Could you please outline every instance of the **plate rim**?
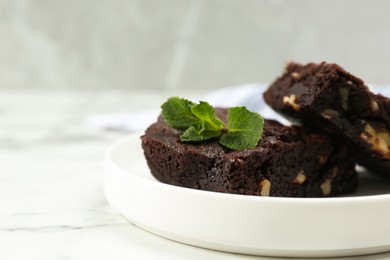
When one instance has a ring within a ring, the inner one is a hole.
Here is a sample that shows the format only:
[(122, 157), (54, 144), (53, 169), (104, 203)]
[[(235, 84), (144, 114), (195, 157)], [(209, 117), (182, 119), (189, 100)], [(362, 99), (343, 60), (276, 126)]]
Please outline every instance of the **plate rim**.
[[(341, 209), (351, 206), (354, 213), (359, 212), (361, 207), (366, 208), (389, 204), (390, 200), (390, 194), (385, 194), (362, 196), (322, 198), (301, 198), (267, 197), (221, 193), (209, 191), (205, 191), (181, 187), (163, 183), (156, 180), (145, 178), (132, 172), (118, 164), (111, 157), (118, 147), (128, 144), (141, 143), (140, 134), (136, 133), (119, 140), (110, 146), (105, 155), (105, 179), (110, 176), (112, 170), (116, 171), (117, 175), (133, 182), (132, 187), (139, 185), (144, 189), (151, 190), (158, 194), (170, 194), (181, 195), (186, 198), (195, 198), (199, 201), (209, 199), (214, 203), (219, 202), (238, 204), (245, 204), (244, 208), (254, 205), (267, 209), (287, 207), (288, 210), (294, 208), (293, 215), (302, 215), (298, 210), (303, 209), (307, 212), (313, 212), (326, 209)], [(376, 239), (368, 243), (366, 238), (362, 241), (357, 240), (348, 247), (331, 242), (323, 246), (318, 242), (324, 238), (317, 238), (313, 245), (318, 246), (314, 249), (309, 249), (299, 241), (297, 250), (291, 250), (291, 245), (284, 240), (282, 248), (275, 249), (271, 238), (271, 246), (253, 247), (250, 251), (248, 247), (253, 246), (249, 239), (238, 245), (226, 243), (225, 247), (217, 245), (222, 241), (206, 239), (201, 243), (199, 237), (189, 235), (193, 229), (185, 227), (186, 236), (176, 230), (168, 230), (164, 227), (158, 226), (156, 221), (152, 223), (139, 218), (140, 215), (132, 215), (134, 209), (129, 209), (128, 201), (123, 203), (123, 198), (115, 198), (113, 187), (107, 187), (107, 181), (104, 180), (104, 192), (109, 203), (135, 225), (145, 230), (160, 236), (186, 244), (216, 250), (234, 253), (269, 256), (286, 257), (321, 257), (350, 256), (386, 252), (390, 250), (390, 241), (384, 234), (388, 234), (389, 228), (382, 229), (375, 234)], [(390, 211), (383, 207), (379, 207), (379, 211), (375, 208), (375, 212), (385, 210), (385, 216), (389, 216)], [(155, 210), (153, 206), (146, 206), (150, 209)], [(256, 242), (264, 240), (256, 238)], [(344, 222), (347, 217), (342, 217)], [(228, 236), (234, 231), (229, 231)], [(126, 148), (129, 152), (132, 148)], [(258, 209), (254, 211), (258, 215)], [(361, 215), (358, 219), (364, 219)], [(147, 194), (144, 191), (141, 195)], [(254, 236), (249, 233), (249, 237)]]
[[(250, 195), (236, 194), (225, 193), (210, 191), (200, 190), (168, 184), (161, 182), (157, 180), (150, 180), (139, 176), (135, 174), (129, 173), (134, 178), (152, 185), (164, 186), (165, 188), (169, 189), (198, 194), (206, 193), (213, 196), (217, 196), (226, 197), (230, 199), (235, 199), (262, 200), (270, 200), (275, 202), (273, 203), (278, 203), (282, 201), (302, 203), (335, 203), (333, 202), (342, 203), (355, 203), (359, 203), (359, 201), (366, 202), (367, 200), (370, 201), (374, 199), (383, 200), (390, 200), (390, 194), (362, 195), (355, 196), (323, 197), (318, 198), (316, 197), (283, 197), (261, 196)], [(112, 162), (110, 156), (113, 150), (115, 150), (117, 146), (119, 146), (136, 138), (141, 137), (142, 133), (137, 132), (129, 135), (126, 137), (118, 140), (113, 143), (108, 149), (105, 155), (105, 162)], [(121, 165), (113, 164), (117, 167), (124, 171), (129, 172), (120, 166)], [(151, 177), (153, 175), (150, 173)]]

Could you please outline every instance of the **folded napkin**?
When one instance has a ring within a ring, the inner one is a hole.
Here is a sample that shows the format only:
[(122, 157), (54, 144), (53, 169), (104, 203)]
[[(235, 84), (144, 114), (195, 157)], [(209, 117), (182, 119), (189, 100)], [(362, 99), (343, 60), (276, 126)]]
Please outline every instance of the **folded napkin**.
[[(277, 120), (282, 123), (288, 125), (289, 123), (286, 119), (273, 111), (264, 101), (262, 94), (268, 86), (264, 84), (249, 84), (245, 85), (229, 87), (216, 90), (209, 93), (199, 100), (208, 101), (211, 105), (221, 107), (245, 106), (250, 110), (260, 113), (264, 118)], [(136, 132), (143, 131), (151, 124), (155, 122), (161, 110), (150, 110), (148, 111), (126, 112), (121, 113), (101, 114), (92, 115), (87, 118), (87, 122), (91, 127), (99, 129), (109, 129), (130, 132)], [(390, 86), (380, 86), (370, 85), (370, 89), (375, 93), (379, 93), (385, 96), (390, 96)], [(195, 102), (197, 100), (191, 100)]]
[(90, 127), (98, 129), (115, 130), (129, 132), (138, 132), (143, 131), (150, 125), (157, 120), (158, 115), (160, 111), (158, 110), (150, 110), (148, 111), (126, 112), (120, 113), (100, 114), (96, 114), (92, 115), (87, 118), (87, 123)]

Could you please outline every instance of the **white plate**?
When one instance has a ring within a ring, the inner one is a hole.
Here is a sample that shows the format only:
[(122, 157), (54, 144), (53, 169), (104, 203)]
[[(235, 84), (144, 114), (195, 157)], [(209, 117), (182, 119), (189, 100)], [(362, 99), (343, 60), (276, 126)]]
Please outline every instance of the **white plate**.
[(138, 133), (112, 145), (105, 158), (105, 174), (104, 185), (106, 197), (111, 204), (128, 219), (139, 227), (161, 236), (177, 241), (201, 247), (229, 252), (258, 255), (301, 257), (320, 257), (358, 255), (390, 251), (390, 183), (375, 176), (362, 173), (360, 177), (360, 188), (354, 196), (334, 198), (276, 198), (226, 194), (188, 189), (160, 183), (151, 175), (144, 158)]

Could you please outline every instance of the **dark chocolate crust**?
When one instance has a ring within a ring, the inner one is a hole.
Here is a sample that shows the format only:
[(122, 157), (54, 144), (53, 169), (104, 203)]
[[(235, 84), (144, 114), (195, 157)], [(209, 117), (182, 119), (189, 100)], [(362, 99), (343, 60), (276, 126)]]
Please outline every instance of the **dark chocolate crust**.
[[(160, 117), (157, 122), (150, 126), (142, 137), (142, 145), (147, 162), (152, 174), (160, 181), (165, 183), (189, 188), (226, 193), (269, 196), (298, 197), (321, 197), (332, 196), (352, 192), (356, 189), (357, 181), (354, 161), (351, 160), (346, 148), (333, 143), (331, 139), (325, 135), (313, 133), (302, 127), (286, 127), (273, 120), (266, 120), (262, 138), (255, 149), (232, 151), (218, 144), (215, 140), (199, 143), (184, 143), (179, 140), (180, 131), (175, 130), (168, 126)], [(226, 117), (226, 110), (217, 110), (220, 117)]]
[(284, 74), (273, 82), (264, 94), (265, 101), (275, 110), (293, 121), (299, 122), (318, 131), (322, 131), (347, 145), (358, 163), (376, 173), (390, 177), (390, 99), (383, 96), (372, 93), (362, 80), (352, 75), (336, 64), (332, 64), (324, 63), (302, 65), (290, 62), (286, 67)]

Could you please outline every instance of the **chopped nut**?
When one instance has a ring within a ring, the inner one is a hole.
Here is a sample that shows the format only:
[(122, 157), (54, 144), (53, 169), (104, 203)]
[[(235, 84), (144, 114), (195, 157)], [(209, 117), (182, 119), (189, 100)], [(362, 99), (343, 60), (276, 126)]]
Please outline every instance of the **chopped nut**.
[(300, 107), (299, 104), (296, 103), (296, 98), (295, 94), (293, 94), (289, 96), (284, 96), (283, 99), (283, 103), (286, 104), (290, 105), (295, 111), (299, 111)]
[(336, 166), (335, 168), (334, 166), (331, 177), (332, 179), (336, 177), (338, 173), (338, 167)]
[(300, 74), (297, 72), (292, 72), (291, 75), (294, 79), (299, 79), (300, 78)]
[(332, 179), (326, 179), (320, 186), (320, 187), (322, 191), (325, 196), (329, 195), (331, 191), (331, 185)]
[(323, 165), (327, 162), (328, 156), (324, 154), (321, 154), (319, 157), (319, 161), (321, 165)]
[(305, 183), (306, 177), (304, 174), (304, 171), (302, 170), (300, 171), (299, 171), (297, 175), (293, 181), (291, 182), (294, 184), (302, 184), (304, 181)]
[(371, 106), (371, 110), (374, 112), (378, 111), (379, 110), (379, 106), (377, 102), (373, 100), (370, 102)]
[(348, 84), (351, 85), (354, 83), (351, 81), (347, 81)]
[(291, 60), (286, 60), (285, 64), (284, 73), (288, 74), (286, 73), (290, 72), (288, 70), (288, 67), (294, 62)]
[(263, 196), (269, 196), (271, 187), (271, 185), (270, 181), (264, 178), (262, 179), (261, 180), (259, 184), (260, 190), (260, 195)]
[(360, 136), (363, 140), (371, 145), (372, 150), (373, 150), (384, 156), (386, 159), (390, 159), (390, 136), (389, 132), (385, 129), (379, 130), (374, 129), (371, 125), (367, 123), (364, 128), (364, 132), (362, 132)]
[(322, 117), (329, 119), (331, 119), (333, 117), (339, 117), (339, 113), (335, 110), (331, 109), (326, 109), (321, 113)]
[(348, 97), (349, 93), (348, 89), (344, 88), (341, 88), (339, 91), (340, 96), (341, 104), (342, 109), (346, 111), (348, 108)]

